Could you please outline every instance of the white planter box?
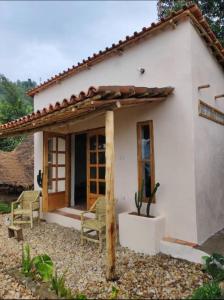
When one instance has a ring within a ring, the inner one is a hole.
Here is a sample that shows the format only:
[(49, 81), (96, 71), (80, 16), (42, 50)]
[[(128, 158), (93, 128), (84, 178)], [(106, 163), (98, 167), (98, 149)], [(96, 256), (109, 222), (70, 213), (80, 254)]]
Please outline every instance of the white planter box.
[(161, 216), (159, 217), (149, 218), (135, 215), (131, 215), (126, 212), (119, 214), (119, 237), (121, 246), (126, 247), (137, 252), (152, 255), (157, 254), (160, 250), (160, 240), (164, 237), (165, 223), (165, 218)]

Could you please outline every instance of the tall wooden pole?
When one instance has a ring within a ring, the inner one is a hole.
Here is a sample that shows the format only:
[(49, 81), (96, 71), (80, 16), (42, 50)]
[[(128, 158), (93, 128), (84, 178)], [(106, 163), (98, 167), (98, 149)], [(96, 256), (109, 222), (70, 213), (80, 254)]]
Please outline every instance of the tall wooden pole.
[(115, 211), (114, 188), (114, 111), (107, 111), (106, 114), (106, 276), (107, 280), (115, 280), (115, 271), (116, 249), (116, 220)]

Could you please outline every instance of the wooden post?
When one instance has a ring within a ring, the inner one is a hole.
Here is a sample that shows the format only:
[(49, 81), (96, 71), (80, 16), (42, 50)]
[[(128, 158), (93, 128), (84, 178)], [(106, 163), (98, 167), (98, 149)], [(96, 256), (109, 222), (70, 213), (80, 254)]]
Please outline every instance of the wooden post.
[(114, 111), (107, 111), (106, 114), (106, 276), (107, 280), (115, 280), (115, 270), (116, 248), (116, 222), (115, 211), (114, 188)]

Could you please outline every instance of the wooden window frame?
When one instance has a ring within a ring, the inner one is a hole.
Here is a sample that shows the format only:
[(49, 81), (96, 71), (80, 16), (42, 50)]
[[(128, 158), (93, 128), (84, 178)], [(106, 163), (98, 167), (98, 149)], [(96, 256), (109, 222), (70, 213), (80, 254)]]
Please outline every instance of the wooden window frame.
[[(149, 121), (139, 122), (137, 124), (137, 153), (138, 173), (138, 188), (139, 192), (141, 190), (142, 182), (142, 163), (148, 161), (150, 165), (151, 177), (151, 191), (154, 189), (155, 185), (155, 171), (154, 152), (154, 142), (153, 125), (153, 121), (151, 120), (147, 120)], [(149, 127), (150, 139), (150, 156), (148, 160), (143, 160), (142, 157), (142, 142), (141, 144), (142, 135), (141, 128), (146, 125), (150, 126)], [(148, 202), (148, 198), (144, 196), (143, 202)], [(156, 202), (155, 195), (152, 200), (153, 204), (154, 203)]]

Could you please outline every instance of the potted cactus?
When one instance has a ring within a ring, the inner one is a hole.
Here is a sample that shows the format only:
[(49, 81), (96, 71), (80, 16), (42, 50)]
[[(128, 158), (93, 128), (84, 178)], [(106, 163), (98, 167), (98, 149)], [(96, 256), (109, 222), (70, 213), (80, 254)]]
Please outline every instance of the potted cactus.
[(143, 203), (144, 187), (144, 180), (142, 183), (141, 189), (140, 191), (135, 193), (135, 203), (137, 210), (138, 215), (140, 216), (142, 204)]
[[(144, 203), (144, 182), (142, 182), (141, 190), (135, 193), (135, 205), (137, 209), (137, 212), (132, 212), (130, 213), (126, 212), (119, 214), (119, 236), (121, 245), (137, 252), (153, 255), (160, 251), (160, 240), (164, 237), (165, 222), (165, 218), (162, 216), (151, 216), (150, 213), (151, 204), (153, 203), (153, 199), (160, 185), (161, 184), (157, 183), (156, 184), (147, 202)], [(145, 209), (145, 213), (141, 213), (141, 209)]]

